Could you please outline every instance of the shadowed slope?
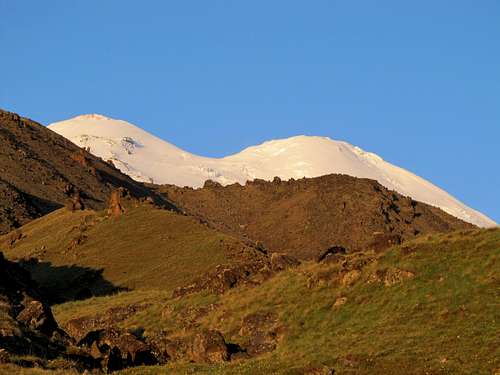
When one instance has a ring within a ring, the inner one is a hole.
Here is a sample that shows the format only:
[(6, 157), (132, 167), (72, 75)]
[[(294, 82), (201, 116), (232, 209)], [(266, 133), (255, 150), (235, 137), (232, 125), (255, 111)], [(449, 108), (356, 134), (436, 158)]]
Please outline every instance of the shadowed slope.
[(68, 140), (37, 123), (13, 113), (0, 110), (0, 234), (24, 224), (33, 219), (63, 206), (68, 199), (77, 196), (86, 207), (96, 209), (104, 209), (111, 191), (118, 187), (125, 187), (133, 196), (140, 197), (151, 196), (151, 192), (141, 184), (134, 181), (109, 164), (78, 147)]

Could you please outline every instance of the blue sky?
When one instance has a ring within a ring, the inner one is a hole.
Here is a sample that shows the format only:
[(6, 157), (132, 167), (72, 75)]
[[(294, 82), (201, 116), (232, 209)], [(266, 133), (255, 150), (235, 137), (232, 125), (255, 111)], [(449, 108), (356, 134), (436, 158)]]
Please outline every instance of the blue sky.
[(379, 155), (434, 182), (469, 205), (500, 221), (500, 4), (499, 0), (343, 1), (214, 1), (78, 1), (0, 0), (0, 106), (46, 124), (84, 113), (99, 113), (129, 121), (191, 152), (209, 156), (223, 156), (269, 139), (301, 134), (322, 135), (347, 141)]

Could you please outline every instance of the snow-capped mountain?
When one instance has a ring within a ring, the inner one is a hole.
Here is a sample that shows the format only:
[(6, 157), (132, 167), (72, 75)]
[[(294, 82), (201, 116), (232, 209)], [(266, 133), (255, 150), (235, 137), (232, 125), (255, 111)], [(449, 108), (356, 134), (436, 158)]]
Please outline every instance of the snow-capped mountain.
[(341, 173), (357, 177), (374, 179), (388, 188), (418, 200), (441, 208), (450, 214), (482, 227), (496, 226), (496, 223), (484, 215), (462, 203), (438, 187), (410, 172), (386, 162), (380, 157), (345, 142), (333, 140), (327, 137), (307, 136), (297, 136), (286, 139), (269, 141), (257, 146), (250, 147), (237, 154), (221, 158), (210, 158), (198, 156), (185, 151), (127, 122), (108, 118), (100, 115), (90, 114), (51, 124), (49, 128), (67, 138), (79, 146), (90, 148), (90, 152), (106, 160), (110, 160), (123, 172), (140, 181), (196, 187), (201, 187), (208, 178), (225, 185), (237, 182), (241, 183), (258, 178), (270, 180), (277, 176), (283, 179), (310, 177), (315, 177), (332, 173)]

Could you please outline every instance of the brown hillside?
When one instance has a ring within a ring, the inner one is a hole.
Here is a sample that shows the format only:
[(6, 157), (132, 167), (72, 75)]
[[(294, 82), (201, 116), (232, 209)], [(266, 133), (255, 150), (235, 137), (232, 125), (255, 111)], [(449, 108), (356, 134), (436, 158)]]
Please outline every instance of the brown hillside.
[(13, 113), (0, 110), (0, 233), (4, 233), (42, 215), (62, 206), (69, 201), (92, 209), (101, 209), (105, 207), (111, 191), (118, 187), (126, 187), (136, 198), (151, 195), (150, 191), (141, 184), (134, 181), (109, 164), (78, 147), (68, 140), (37, 123)]
[(344, 248), (348, 251), (357, 251), (371, 248), (377, 250), (389, 247), (393, 244), (412, 238), (421, 233), (441, 232), (469, 228), (473, 226), (447, 214), (440, 209), (418, 202), (387, 189), (374, 180), (356, 178), (345, 175), (328, 175), (323, 177), (284, 181), (277, 178), (272, 182), (256, 180), (243, 186), (236, 184), (224, 187), (209, 180), (202, 189), (181, 188), (174, 186), (162, 186), (157, 189), (187, 212), (207, 221), (220, 230), (262, 243), (268, 250), (286, 252), (304, 259), (320, 257), (329, 249), (336, 246)]

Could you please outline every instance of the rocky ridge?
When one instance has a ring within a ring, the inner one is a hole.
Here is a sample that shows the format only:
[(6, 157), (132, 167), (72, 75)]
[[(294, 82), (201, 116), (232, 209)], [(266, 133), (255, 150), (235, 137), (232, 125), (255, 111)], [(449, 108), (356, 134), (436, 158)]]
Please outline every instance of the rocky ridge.
[(387, 189), (374, 180), (361, 179), (345, 175), (329, 175), (320, 177), (286, 181), (276, 178), (272, 181), (256, 180), (243, 185), (237, 184), (226, 186), (208, 180), (201, 189), (181, 188), (171, 185), (156, 186), (157, 191), (163, 194), (186, 212), (208, 222), (217, 229), (257, 243), (270, 252), (284, 252), (301, 259), (317, 259), (330, 250), (338, 247), (350, 252), (373, 249), (379, 251), (422, 234), (466, 229), (475, 227), (458, 219), (437, 208), (414, 200)]

